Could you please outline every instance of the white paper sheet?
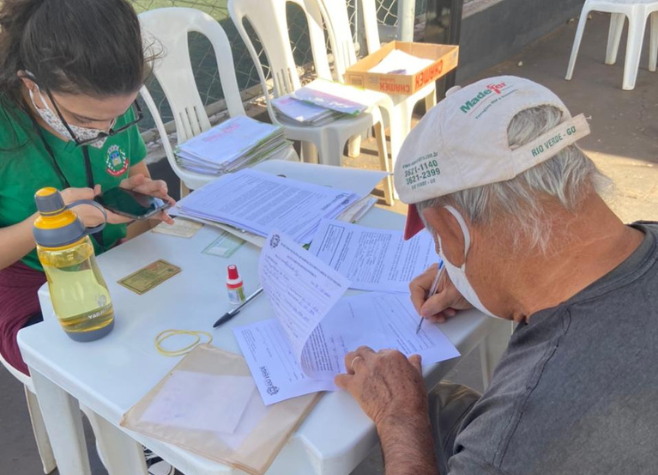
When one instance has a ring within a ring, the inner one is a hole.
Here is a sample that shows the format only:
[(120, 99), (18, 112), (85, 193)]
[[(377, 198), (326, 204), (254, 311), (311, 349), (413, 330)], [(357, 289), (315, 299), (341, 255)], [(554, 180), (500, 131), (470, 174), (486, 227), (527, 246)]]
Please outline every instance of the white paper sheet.
[(393, 50), (379, 63), (368, 71), (372, 73), (412, 75), (416, 74), (426, 67), (432, 64), (433, 60), (425, 58), (420, 58), (409, 54), (400, 50)]
[(386, 230), (361, 226), (338, 221), (323, 220), (320, 225), (310, 248), (311, 252), (351, 281), (350, 287), (354, 289), (388, 292), (408, 292), (409, 282), (416, 276), (422, 273), (431, 265), (441, 261), (435, 251), (435, 245), (431, 235), (425, 230), (408, 241), (404, 241), (402, 231)]
[(334, 375), (345, 371), (344, 362), (344, 354), (361, 346), (370, 346), (373, 350), (392, 349), (397, 350), (408, 356), (419, 354), (423, 359), (423, 365), (432, 364), (459, 356), (459, 352), (443, 333), (438, 325), (426, 322), (420, 332), (416, 334), (419, 317), (408, 295), (372, 292), (341, 299), (322, 321), (321, 325), (325, 340), (329, 342), (328, 351), (333, 352), (333, 359), (339, 366), (324, 374), (313, 374), (317, 378), (333, 378)]
[(295, 358), (299, 361), (304, 345), (317, 325), (348, 288), (349, 282), (341, 275), (327, 266), (287, 236), (274, 231), (265, 242), (259, 262), (259, 280), (272, 306), (274, 314), (287, 336)]
[(273, 404), (291, 398), (320, 391), (336, 389), (333, 382), (324, 380), (315, 380), (307, 376), (296, 358), (283, 328), (277, 319), (267, 319), (234, 330), (235, 336), (254, 378), (256, 386), (265, 405)]
[(397, 349), (407, 356), (420, 353), (424, 364), (431, 364), (459, 356), (457, 350), (436, 325), (426, 324), (417, 336), (415, 332), (419, 318), (407, 295), (398, 294), (369, 293), (341, 299), (320, 323), (305, 346), (301, 364), (296, 357), (279, 322), (275, 319), (267, 320), (233, 330), (256, 382), (257, 387), (266, 406), (290, 398), (323, 390), (336, 390), (333, 380), (335, 375), (345, 371), (344, 354), (365, 344), (377, 351), (383, 349)]
[(215, 433), (221, 440), (236, 451), (250, 435), (267, 414), (268, 410), (264, 404), (257, 390), (253, 392), (247, 402), (246, 408), (235, 431), (231, 434), (218, 432)]
[(206, 430), (229, 435), (233, 434), (250, 400), (255, 389), (254, 381), (250, 377), (240, 376), (203, 374), (185, 371), (175, 371), (167, 381), (141, 418), (146, 421), (171, 426), (197, 430)]
[(255, 170), (277, 175), (282, 175), (287, 178), (317, 185), (348, 190), (361, 196), (367, 196), (389, 173), (377, 170), (367, 170), (321, 165), (313, 165), (299, 162), (276, 160), (270, 160), (261, 163), (254, 167)]

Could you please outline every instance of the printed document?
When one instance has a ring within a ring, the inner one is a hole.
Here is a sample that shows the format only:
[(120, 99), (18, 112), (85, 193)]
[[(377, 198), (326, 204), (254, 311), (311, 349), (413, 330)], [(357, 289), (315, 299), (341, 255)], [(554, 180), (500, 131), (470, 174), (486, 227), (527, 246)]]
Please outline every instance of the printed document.
[(275, 232), (267, 239), (259, 261), (259, 274), (261, 285), (268, 296), (275, 316), (283, 328), (288, 338), (294, 356), (299, 360), (305, 345), (317, 325), (348, 288), (349, 281), (314, 257), (307, 251), (285, 235)]
[(267, 405), (313, 392), (336, 389), (333, 380), (335, 375), (345, 371), (344, 358), (346, 353), (364, 345), (376, 349), (396, 349), (408, 356), (419, 353), (427, 365), (458, 356), (458, 352), (436, 325), (426, 324), (419, 334), (415, 334), (419, 317), (406, 294), (369, 293), (347, 298), (341, 298), (349, 283), (347, 279), (284, 235), (275, 233), (266, 240), (259, 266), (261, 284), (270, 300), (275, 318), (236, 328), (234, 333), (264, 402)]
[(362, 290), (389, 292), (401, 292), (408, 293), (408, 286), (410, 281), (440, 259), (436, 253), (434, 240), (429, 232), (423, 231), (408, 241), (404, 241), (402, 231), (386, 230), (361, 226), (334, 220), (323, 220), (313, 240), (309, 251), (351, 281), (350, 288)]
[(223, 176), (197, 190), (180, 201), (177, 206), (181, 215), (223, 223), (262, 236), (266, 236), (276, 229), (290, 236), (297, 242), (303, 244), (309, 243), (323, 218), (334, 219), (362, 197), (357, 194), (344, 190), (311, 184), (250, 169), (246, 169), (235, 173)]

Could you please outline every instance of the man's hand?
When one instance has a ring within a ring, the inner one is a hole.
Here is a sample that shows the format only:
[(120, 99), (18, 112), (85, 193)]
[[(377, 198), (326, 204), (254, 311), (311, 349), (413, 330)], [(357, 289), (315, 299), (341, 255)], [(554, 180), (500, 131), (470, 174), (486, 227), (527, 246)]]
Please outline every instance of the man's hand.
[(336, 375), (335, 384), (351, 393), (363, 410), (376, 424), (384, 456), (386, 475), (438, 475), (429, 418), (428, 399), (421, 372), (421, 358), (417, 354), (408, 359), (400, 351), (384, 350), (376, 353), (368, 347), (361, 347), (355, 351), (348, 353), (345, 358), (346, 374)]
[[(166, 183), (162, 180), (154, 180), (140, 173), (139, 173), (122, 180), (119, 186), (122, 188), (162, 199), (168, 202), (173, 206), (176, 204), (175, 200), (168, 195), (168, 188)], [(157, 215), (154, 219), (158, 219), (169, 224), (174, 224), (173, 219), (164, 211)]]
[(355, 351), (348, 353), (345, 358), (345, 365), (347, 373), (336, 376), (335, 383), (340, 387), (347, 390), (358, 402), (365, 413), (378, 425), (391, 416), (401, 417), (427, 413), (428, 404), (427, 395), (421, 373), (421, 358), (417, 354), (408, 359), (400, 352), (391, 350), (384, 350), (376, 353), (368, 347), (361, 347)]
[(418, 276), (410, 283), (409, 287), (411, 294), (411, 300), (417, 311), (422, 317), (427, 319), (434, 323), (444, 323), (447, 319), (456, 315), (458, 310), (469, 309), (474, 307), (462, 297), (450, 280), (447, 272), (444, 273), (439, 283), (438, 290), (436, 294), (428, 298), (428, 295), (437, 272), (438, 272), (438, 265), (436, 264), (429, 268), (422, 274)]

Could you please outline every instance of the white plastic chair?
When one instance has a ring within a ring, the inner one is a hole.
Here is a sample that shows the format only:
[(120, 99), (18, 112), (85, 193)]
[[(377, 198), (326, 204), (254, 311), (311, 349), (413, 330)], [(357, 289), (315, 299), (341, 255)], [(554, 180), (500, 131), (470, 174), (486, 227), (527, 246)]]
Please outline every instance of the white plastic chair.
[[(313, 159), (317, 150), (321, 164), (341, 166), (344, 146), (350, 138), (361, 134), (374, 126), (381, 166), (382, 170), (390, 173), (391, 169), (387, 155), (383, 124), (380, 108), (391, 111), (392, 103), (388, 96), (372, 91), (364, 90), (362, 94), (362, 102), (368, 105), (368, 109), (357, 117), (341, 119), (323, 126), (300, 126), (279, 121), (273, 108), (264, 73), (257, 51), (244, 26), (245, 19), (249, 22), (261, 41), (271, 70), (274, 84), (274, 96), (279, 97), (290, 93), (302, 87), (290, 44), (286, 14), (286, 3), (294, 3), (304, 11), (308, 25), (312, 52), (316, 73), (319, 78), (332, 80), (327, 54), (322, 15), (316, 0), (230, 0), (228, 6), (229, 12), (253, 59), (266, 97), (268, 111), (272, 121), (283, 126), (289, 139), (302, 141), (304, 160), (309, 161)], [(387, 204), (393, 204), (393, 188), (391, 176), (385, 181), (385, 197)]]
[[(169, 103), (174, 116), (178, 143), (180, 144), (212, 127), (200, 97), (193, 74), (188, 43), (188, 33), (197, 32), (207, 37), (214, 50), (227, 109), (231, 117), (245, 114), (236, 78), (230, 44), (228, 38), (220, 24), (208, 14), (196, 9), (172, 7), (150, 10), (139, 15), (140, 22), (148, 43), (150, 35), (163, 46), (163, 56), (155, 61), (154, 73)], [(142, 87), (140, 92), (153, 117), (170, 165), (181, 180), (181, 197), (186, 193), (185, 186), (189, 189), (196, 189), (216, 178), (216, 176), (197, 173), (181, 168), (175, 160), (174, 154), (157, 107), (146, 87)], [(271, 158), (298, 160), (297, 152), (290, 146)]]
[[(29, 413), (38, 452), (41, 460), (44, 473), (49, 474), (57, 468), (57, 464), (45, 425), (41, 409), (36, 394), (32, 378), (19, 371), (7, 362), (0, 353), (0, 364), (6, 368), (15, 378), (23, 384)], [(89, 420), (97, 440), (97, 447), (99, 455), (104, 464), (102, 453), (115, 448), (110, 437), (111, 431), (103, 428), (108, 424), (87, 407), (81, 406), (80, 408)], [(137, 467), (140, 463), (145, 468), (140, 472), (134, 472), (134, 475), (146, 475), (147, 473), (141, 446), (139, 446), (137, 452)], [(107, 467), (110, 473), (121, 473), (116, 470), (110, 470), (114, 467)], [(130, 455), (124, 453), (124, 458)]]
[(605, 64), (615, 64), (622, 34), (625, 18), (628, 17), (629, 23), (629, 29), (623, 79), (623, 90), (634, 90), (638, 72), (647, 19), (651, 16), (651, 26), (649, 70), (655, 73), (658, 59), (658, 0), (587, 0), (582, 10), (571, 55), (567, 73), (566, 80), (572, 79), (578, 53), (589, 13), (593, 11), (610, 12), (611, 17)]
[(31, 378), (16, 369), (7, 362), (0, 353), (0, 363), (17, 379), (21, 382), (24, 386), (28, 409), (33, 430), (44, 473), (48, 474), (56, 469), (56, 463), (39, 404), (35, 394), (34, 386)]
[[(357, 62), (357, 58), (349, 18), (346, 2), (334, 0), (317, 0), (329, 27), (330, 39), (338, 81), (343, 81), (343, 76), (348, 68)], [(420, 100), (425, 100), (427, 111), (436, 104), (436, 90), (435, 83), (433, 82), (412, 95), (388, 94), (392, 100), (392, 106), (388, 115), (391, 119), (389, 125), (391, 133), (391, 155), (393, 160), (392, 169), (394, 169), (396, 158), (403, 141), (411, 130), (411, 124), (414, 107)], [(357, 0), (362, 5), (363, 18), (367, 49), (367, 54), (372, 54), (381, 48), (375, 0)]]
[[(98, 454), (110, 475), (127, 473), (123, 469), (129, 465), (131, 475), (148, 475), (142, 448), (140, 444), (135, 443), (128, 447), (121, 441), (116, 441), (115, 431), (109, 423), (85, 406), (81, 405), (80, 409), (86, 416), (89, 421), (95, 436)], [(46, 429), (41, 409), (36, 394), (32, 378), (19, 371), (9, 364), (0, 353), (0, 363), (15, 377), (23, 384), (32, 426), (44, 473), (49, 474), (57, 468), (57, 463), (54, 456), (49, 436)], [(121, 457), (103, 457), (104, 453), (114, 454), (119, 447)], [(117, 465), (117, 459), (123, 462)], [(106, 465), (106, 460), (110, 462), (110, 466)]]

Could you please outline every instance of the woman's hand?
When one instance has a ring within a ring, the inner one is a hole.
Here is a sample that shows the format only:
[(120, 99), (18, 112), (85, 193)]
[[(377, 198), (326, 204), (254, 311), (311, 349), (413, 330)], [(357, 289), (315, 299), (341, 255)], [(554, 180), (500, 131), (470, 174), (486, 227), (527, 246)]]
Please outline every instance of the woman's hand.
[(434, 323), (444, 323), (447, 319), (456, 315), (458, 310), (474, 308), (469, 302), (465, 300), (459, 292), (451, 282), (447, 272), (444, 273), (439, 284), (437, 293), (432, 296), (428, 295), (434, 280), (438, 271), (438, 265), (436, 264), (429, 268), (422, 274), (416, 277), (410, 284), (411, 300), (417, 311), (422, 317), (427, 319)]
[[(168, 195), (168, 188), (166, 183), (162, 180), (154, 180), (140, 173), (139, 173), (121, 181), (119, 186), (122, 188), (162, 199), (167, 202), (172, 206), (176, 205), (176, 201)], [(174, 224), (173, 219), (164, 211), (151, 218), (160, 220), (170, 224)]]
[[(105, 222), (105, 218), (99, 209), (92, 205), (81, 204), (74, 207), (73, 210), (85, 226), (89, 228), (98, 226)], [(78, 200), (89, 200), (93, 201), (95, 197), (101, 193), (101, 189), (100, 185), (96, 185), (94, 189), (88, 188), (68, 188), (60, 192), (66, 206)], [(107, 223), (112, 224), (120, 224), (132, 221), (130, 218), (124, 217), (105, 209), (107, 217)]]

